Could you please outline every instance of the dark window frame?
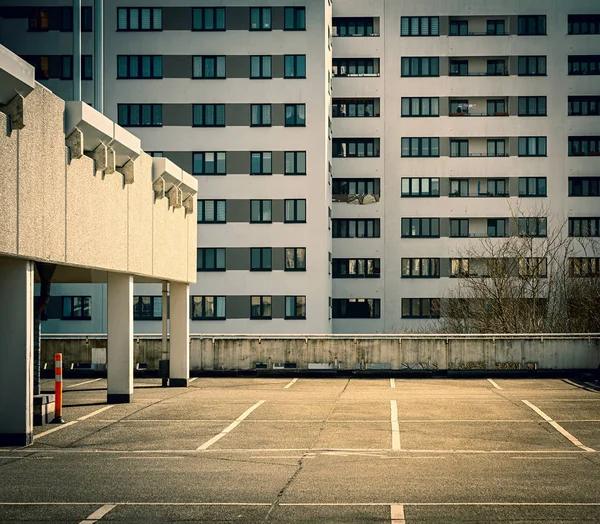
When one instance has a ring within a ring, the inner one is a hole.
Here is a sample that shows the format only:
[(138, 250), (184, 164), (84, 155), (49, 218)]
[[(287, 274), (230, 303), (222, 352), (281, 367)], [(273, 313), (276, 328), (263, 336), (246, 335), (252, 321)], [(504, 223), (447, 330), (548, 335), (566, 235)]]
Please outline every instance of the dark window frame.
[[(163, 31), (163, 18), (162, 7), (150, 7), (137, 6), (133, 7), (117, 7), (117, 32), (154, 32)], [(146, 29), (142, 29), (142, 10), (150, 10), (150, 23), (151, 27)], [(120, 16), (120, 11), (126, 11), (126, 18), (127, 22), (125, 28), (119, 27)], [(137, 28), (132, 28), (132, 12), (137, 10)], [(157, 24), (155, 18), (156, 12), (160, 12), (160, 24)], [(161, 27), (156, 27), (158, 25)]]
[(536, 238), (542, 238), (547, 237), (547, 217), (518, 217), (517, 224), (517, 233), (519, 237)]
[(596, 116), (600, 115), (600, 96), (594, 95), (588, 96), (568, 96), (568, 116)]
[[(270, 224), (273, 222), (272, 218), (272, 214), (273, 208), (271, 199), (254, 199), (250, 201), (250, 223), (255, 224)], [(257, 202), (258, 204), (260, 219), (258, 220), (253, 220), (252, 214), (253, 203)], [(267, 211), (265, 207), (266, 202), (269, 206), (268, 213), (270, 217), (270, 220), (265, 220), (264, 217)]]
[(568, 35), (589, 35), (600, 34), (600, 14), (587, 14), (583, 15), (571, 14), (568, 17)]
[[(194, 7), (192, 10), (192, 31), (209, 32), (221, 32), (226, 31), (227, 24), (226, 17), (226, 9), (223, 7)], [(207, 12), (212, 14), (212, 28), (207, 28), (206, 19)], [(217, 27), (218, 18), (217, 13), (222, 11), (222, 27)]]
[[(197, 272), (222, 272), (226, 271), (227, 263), (227, 257), (226, 248), (209, 248), (203, 247), (201, 248), (197, 248)], [(220, 254), (222, 254), (222, 266), (219, 266), (219, 262)], [(207, 267), (207, 262), (212, 262), (213, 267)]]
[[(284, 7), (284, 31), (306, 31), (306, 9), (304, 6), (298, 7), (294, 6), (292, 7)], [(292, 19), (292, 23), (290, 28), (288, 17), (291, 13)]]
[[(80, 321), (88, 321), (92, 320), (92, 296), (70, 296), (61, 296), (61, 320), (69, 321), (73, 320)], [(65, 315), (65, 302), (70, 301), (70, 309), (71, 313), (69, 315)], [(75, 303), (76, 299), (80, 302), (79, 307), (80, 315), (75, 315)], [(88, 311), (88, 315), (83, 315), (86, 310)]]
[[(133, 298), (133, 321), (151, 321), (162, 320), (162, 310), (163, 312), (162, 296), (146, 295), (135, 295)], [(149, 298), (150, 300), (149, 309), (151, 313), (150, 315), (144, 314), (144, 300)], [(160, 315), (155, 315), (155, 303), (160, 299)]]
[(600, 277), (600, 258), (596, 257), (569, 257), (569, 276), (576, 278), (589, 278), (591, 277), (596, 278)]
[(521, 36), (547, 36), (547, 24), (546, 15), (522, 15), (518, 17), (518, 30), (517, 34)]
[[(439, 23), (439, 16), (402, 16), (400, 22), (400, 37), (436, 37), (440, 36)], [(415, 27), (414, 22), (417, 21), (416, 28), (416, 34), (412, 33)], [(426, 32), (423, 23), (426, 19)], [(437, 33), (432, 27), (437, 26)], [(431, 24), (435, 20), (436, 24)]]
[[(273, 255), (271, 247), (250, 247), (250, 271), (255, 272), (268, 272), (273, 271)], [(255, 253), (258, 253), (259, 264), (256, 267), (254, 264), (254, 257)]]
[[(249, 10), (250, 15), (249, 18), (249, 31), (273, 31), (272, 12), (271, 7), (250, 7)], [(253, 14), (255, 11), (258, 15), (258, 27), (253, 27), (252, 23)], [(266, 24), (266, 18), (268, 18), (268, 27)], [(264, 16), (268, 13), (268, 17)]]
[[(401, 198), (435, 198), (440, 197), (440, 177), (401, 177)], [(423, 181), (427, 179), (430, 188), (427, 192), (423, 190)], [(413, 180), (418, 180), (418, 193), (415, 192), (413, 186)], [(408, 180), (408, 191), (404, 191), (404, 181)], [(437, 185), (437, 192), (434, 187), (435, 182)]]
[[(351, 195), (365, 195), (369, 194), (379, 197), (381, 196), (381, 178), (333, 178), (332, 195), (346, 196)], [(351, 186), (355, 186), (356, 191), (351, 191)], [(361, 184), (364, 191), (359, 191)]]
[(568, 219), (569, 223), (569, 237), (594, 238), (600, 237), (600, 218), (596, 217), (571, 217)]
[[(192, 127), (226, 127), (226, 104), (192, 104)], [(214, 123), (207, 123), (207, 112), (210, 108), (213, 111)], [(219, 112), (222, 112), (221, 123), (218, 123), (219, 119)], [(198, 123), (197, 116), (201, 116), (201, 123)]]
[[(253, 176), (269, 175), (273, 175), (273, 153), (270, 151), (254, 151), (250, 153), (250, 170), (249, 174)], [(254, 163), (256, 157), (260, 164), (260, 169), (256, 172), (254, 168)], [(267, 169), (267, 164), (271, 165)]]
[(596, 76), (600, 75), (600, 54), (596, 55), (568, 55), (568, 75), (573, 76)]
[[(332, 219), (332, 238), (381, 238), (381, 230), (380, 219)], [(361, 230), (363, 234), (361, 236)]]
[[(284, 199), (284, 223), (307, 223), (307, 199)], [(293, 203), (293, 218), (288, 218), (288, 212), (287, 214), (288, 206), (289, 201)], [(298, 216), (301, 210), (301, 202), (304, 206), (304, 219), (299, 219)]]
[[(334, 158), (376, 158), (380, 157), (380, 142), (378, 138), (333, 138), (332, 143), (332, 154)], [(361, 145), (362, 146), (364, 154), (360, 154)], [(350, 148), (354, 150), (354, 154), (350, 152)], [(346, 154), (337, 154), (341, 152)]]
[[(430, 217), (403, 217), (401, 220), (401, 238), (440, 238), (440, 218)], [(419, 225), (414, 229), (418, 230), (418, 234), (405, 234), (406, 231), (412, 231), (414, 226)], [(424, 227), (422, 225), (427, 223), (428, 234), (423, 234)], [(432, 231), (437, 228), (437, 234)]]
[[(368, 298), (334, 298), (332, 302), (332, 319), (377, 319), (381, 318), (381, 299), (375, 298), (372, 299)], [(352, 304), (365, 304), (366, 307), (361, 307), (364, 311), (360, 312), (358, 306), (349, 306)]]
[[(163, 55), (117, 55), (117, 79), (129, 79), (142, 80), (163, 79)], [(143, 63), (144, 59), (150, 59), (150, 76), (143, 76)], [(137, 60), (137, 73), (131, 74), (131, 71), (133, 59)], [(127, 73), (125, 75), (121, 75), (121, 62), (124, 61)], [(159, 59), (160, 65), (158, 68), (156, 59)], [(160, 70), (158, 74), (155, 72), (156, 68)]]
[[(401, 97), (401, 117), (409, 117), (432, 118), (440, 116), (439, 105), (439, 97)], [(425, 99), (429, 104), (429, 114), (423, 114), (423, 108)], [(418, 100), (418, 114), (413, 111), (415, 109), (413, 105), (415, 100)], [(432, 102), (435, 100), (437, 104), (437, 110), (435, 114), (432, 109), (435, 104)], [(405, 112), (405, 108), (404, 105), (406, 100), (408, 104), (408, 112)]]
[[(291, 176), (306, 176), (307, 172), (306, 165), (307, 155), (307, 151), (284, 151), (284, 175)], [(288, 155), (293, 155), (293, 161), (294, 167), (293, 171), (288, 171)], [(304, 168), (302, 171), (299, 167), (300, 164), (299, 159), (303, 154), (304, 158)]]
[[(305, 247), (285, 247), (284, 250), (284, 271), (306, 271), (306, 255), (307, 251)], [(302, 249), (304, 255), (300, 257), (299, 253)], [(287, 265), (289, 261), (294, 265)], [(287, 255), (291, 252), (291, 256)]]
[[(226, 55), (192, 55), (192, 74), (191, 78), (195, 80), (223, 80), (227, 78), (227, 64)], [(195, 71), (196, 73), (195, 62), (200, 59), (200, 68), (201, 74), (196, 76)], [(209, 64), (214, 61), (213, 67), (214, 71), (214, 75), (208, 75), (206, 74), (209, 69)], [(222, 61), (223, 66), (222, 69), (222, 74), (219, 74), (219, 61)]]
[[(284, 104), (284, 127), (306, 127), (306, 104), (300, 103), (302, 104)], [(288, 120), (288, 110), (291, 111), (291, 115)]]
[[(518, 140), (518, 157), (548, 157), (547, 144), (547, 137), (543, 136), (528, 136), (524, 137), (519, 135)], [(531, 139), (536, 139), (535, 152), (530, 151)], [(539, 152), (541, 148), (540, 145), (543, 144), (544, 152), (540, 154)], [(520, 145), (525, 144), (524, 153)]]
[[(251, 116), (251, 120), (250, 127), (272, 127), (272, 104), (268, 103), (269, 104), (251, 104), (250, 111)], [(255, 123), (254, 118), (255, 112), (255, 108), (258, 108), (259, 123)], [(268, 122), (266, 122), (264, 110), (268, 106)]]
[(600, 196), (600, 176), (588, 176), (584, 177), (569, 177), (568, 182), (568, 197), (596, 197)]
[[(519, 198), (538, 197), (547, 197), (547, 177), (519, 177), (518, 181), (519, 187)], [(530, 185), (532, 180), (534, 184), (533, 189)], [(531, 188), (534, 191), (530, 191)]]
[[(265, 80), (272, 79), (272, 55), (250, 55), (250, 66), (249, 79), (256, 80)], [(253, 70), (252, 63), (254, 59), (258, 59), (258, 76), (253, 76)], [(268, 59), (268, 75), (266, 72), (266, 59)]]
[[(401, 158), (440, 158), (440, 141), (439, 137), (401, 137)], [(409, 154), (404, 154), (404, 149), (403, 145), (405, 140), (408, 140), (408, 150)], [(425, 143), (424, 141), (428, 141), (428, 148), (429, 154), (423, 154), (424, 149), (423, 147)], [(419, 141), (417, 143), (417, 154), (413, 154), (413, 140)], [(437, 154), (431, 154), (432, 150), (432, 145), (436, 144), (437, 140)]]
[[(162, 116), (162, 104), (118, 104), (118, 124), (124, 127), (163, 127)], [(151, 120), (151, 124), (142, 124), (144, 107), (150, 107)], [(137, 108), (139, 119), (139, 124), (132, 124), (132, 108)], [(160, 119), (155, 119), (158, 107), (160, 110)], [(121, 119), (122, 111), (126, 111), (126, 120)]]
[(469, 218), (450, 218), (450, 231), (449, 238), (469, 238)]
[[(192, 153), (192, 174), (202, 176), (223, 176), (227, 174), (227, 155), (225, 151), (196, 151)], [(211, 164), (206, 159), (207, 154), (214, 154), (214, 172), (207, 172), (207, 166)], [(219, 169), (219, 155), (224, 155), (221, 172)], [(196, 170), (197, 162), (201, 162), (202, 170)], [(202, 155), (199, 157), (196, 155)]]
[(568, 136), (568, 157), (579, 157), (600, 156), (600, 136)]
[[(402, 318), (413, 319), (435, 319), (440, 318), (440, 298), (402, 298), (401, 313)], [(429, 310), (429, 314), (424, 313), (427, 308)], [(408, 314), (405, 313), (408, 308)], [(429, 305), (425, 308), (425, 304)]]
[[(543, 55), (522, 55), (518, 57), (518, 76), (547, 76), (547, 56)], [(532, 60), (535, 64), (535, 72), (530, 72), (534, 69), (531, 68)], [(539, 72), (541, 68), (544, 72)], [(543, 69), (541, 66), (543, 63)]]
[[(294, 55), (284, 55), (284, 79), (303, 79), (307, 78), (306, 69), (306, 65), (307, 63), (305, 54), (296, 54)], [(294, 72), (292, 74), (288, 74), (288, 63), (292, 64), (291, 68)], [(298, 74), (303, 69), (305, 74)]]
[[(439, 57), (403, 57), (401, 59), (401, 77), (405, 78), (414, 77), (440, 77), (439, 62)], [(425, 74), (423, 72), (423, 65), (425, 60), (429, 61), (428, 67), (429, 73)], [(437, 69), (437, 74), (432, 74), (432, 70)], [(419, 60), (416, 63), (412, 60)], [(416, 72), (412, 70), (416, 68)], [(435, 67), (431, 67), (434, 65), (435, 63)]]
[[(381, 268), (381, 258), (333, 258), (332, 263), (332, 278), (339, 279), (367, 279), (380, 278)], [(353, 273), (351, 273), (351, 266), (354, 266), (358, 269)], [(364, 271), (359, 271), (359, 269), (364, 269)]]
[[(547, 116), (547, 96), (518, 96), (518, 117), (532, 117)], [(540, 103), (543, 99), (543, 104)]]
[[(197, 202), (197, 223), (200, 224), (220, 224), (227, 223), (227, 201), (223, 199), (199, 199)], [(212, 217), (210, 220), (206, 218), (209, 214), (206, 209), (206, 203), (209, 202), (213, 204)], [(224, 218), (220, 221), (219, 217), (219, 206), (222, 205)], [(203, 217), (199, 217), (201, 213)]]
[[(250, 298), (250, 320), (268, 320), (272, 319), (272, 296), (268, 295), (266, 296), (262, 296), (252, 295)], [(258, 306), (258, 314), (254, 314), (255, 306)], [(258, 303), (254, 304), (255, 299), (258, 299)]]
[[(287, 320), (306, 320), (306, 295), (286, 295), (284, 305), (285, 309), (285, 313), (284, 318)], [(288, 299), (294, 299), (293, 308), (294, 314), (288, 314)], [(298, 308), (300, 307), (302, 312), (298, 315)]]
[[(420, 257), (414, 258), (401, 258), (401, 278), (414, 279), (414, 278), (421, 279), (440, 279), (440, 264), (441, 260), (440, 258)], [(429, 272), (425, 275), (423, 269), (426, 265), (429, 269)]]
[[(190, 316), (192, 321), (222, 320), (226, 320), (226, 296), (190, 296)], [(210, 316), (207, 315), (207, 306), (208, 300), (206, 299), (214, 299), (213, 306), (214, 315)], [(221, 300), (223, 304), (223, 315), (220, 317), (218, 313), (219, 309), (218, 305)], [(195, 315), (196, 309), (195, 304), (199, 304), (201, 315)], [(197, 303), (195, 299), (200, 299)]]

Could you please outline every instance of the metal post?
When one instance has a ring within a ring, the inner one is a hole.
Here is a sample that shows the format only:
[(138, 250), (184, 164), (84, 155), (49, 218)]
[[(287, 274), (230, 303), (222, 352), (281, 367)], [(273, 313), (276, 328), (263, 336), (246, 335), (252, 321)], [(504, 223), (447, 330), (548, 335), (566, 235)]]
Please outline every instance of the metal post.
[(169, 370), (168, 369), (168, 285), (167, 281), (163, 281), (162, 286), (162, 357), (160, 365), (161, 366), (162, 386), (165, 387), (168, 385)]
[(81, 101), (81, 0), (73, 0), (73, 101)]
[(104, 99), (103, 94), (104, 50), (103, 45), (103, 0), (94, 0), (94, 106), (99, 113), (103, 113), (103, 103)]
[(55, 417), (51, 423), (63, 424), (64, 422), (62, 415), (62, 377), (63, 379), (62, 354), (60, 353), (55, 353)]

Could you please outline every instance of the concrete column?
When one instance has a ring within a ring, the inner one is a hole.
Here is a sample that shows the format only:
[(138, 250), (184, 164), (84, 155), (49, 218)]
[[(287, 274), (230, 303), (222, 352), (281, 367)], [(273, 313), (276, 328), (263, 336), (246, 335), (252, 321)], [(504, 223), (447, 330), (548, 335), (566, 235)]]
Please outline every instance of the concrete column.
[(25, 446), (33, 443), (33, 321), (34, 275), (33, 262), (21, 259), (0, 257), (0, 342), (0, 446)]
[(107, 359), (108, 403), (130, 403), (133, 392), (133, 370), (134, 366), (133, 357), (133, 279), (131, 275), (116, 273), (108, 273), (107, 284)]
[(170, 343), (169, 385), (177, 387), (187, 387), (189, 382), (189, 285), (185, 283), (172, 283), (170, 285)]

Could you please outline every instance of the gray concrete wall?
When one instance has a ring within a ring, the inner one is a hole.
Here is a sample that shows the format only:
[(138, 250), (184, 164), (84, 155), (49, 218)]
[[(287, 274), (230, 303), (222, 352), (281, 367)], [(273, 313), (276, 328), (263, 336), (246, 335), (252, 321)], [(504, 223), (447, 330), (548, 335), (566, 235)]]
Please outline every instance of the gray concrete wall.
[[(377, 364), (388, 364), (392, 370), (424, 369), (429, 370), (548, 370), (597, 369), (600, 364), (600, 335), (478, 336), (425, 336), (355, 337), (350, 335), (335, 337), (262, 337), (254, 336), (226, 337), (220, 336), (190, 337), (190, 370), (196, 371), (254, 370), (257, 363), (267, 363), (269, 368), (278, 363), (296, 363), (298, 369), (308, 369), (309, 363), (332, 363), (335, 369), (368, 369)], [(42, 362), (52, 363), (52, 354), (62, 352), (65, 369), (69, 369), (72, 362), (91, 362), (91, 348), (107, 346), (104, 338), (49, 338), (42, 339)], [(134, 337), (135, 361), (147, 363), (150, 369), (157, 369), (161, 351), (160, 338), (147, 337)]]

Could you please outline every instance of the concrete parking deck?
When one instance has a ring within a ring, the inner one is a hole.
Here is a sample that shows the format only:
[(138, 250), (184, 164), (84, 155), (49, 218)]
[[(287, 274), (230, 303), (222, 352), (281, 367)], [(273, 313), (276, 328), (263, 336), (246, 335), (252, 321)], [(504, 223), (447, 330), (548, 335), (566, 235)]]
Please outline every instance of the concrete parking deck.
[[(25, 449), (0, 449), (0, 521), (73, 522), (259, 522), (392, 523), (397, 524), (463, 522), (600, 522), (600, 385), (591, 379), (383, 379), (197, 378), (188, 389), (160, 388), (160, 379), (137, 379), (133, 404), (106, 405), (105, 379), (65, 380), (65, 425), (37, 428), (34, 445)], [(43, 383), (49, 391), (53, 382)]]

